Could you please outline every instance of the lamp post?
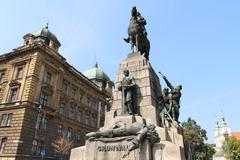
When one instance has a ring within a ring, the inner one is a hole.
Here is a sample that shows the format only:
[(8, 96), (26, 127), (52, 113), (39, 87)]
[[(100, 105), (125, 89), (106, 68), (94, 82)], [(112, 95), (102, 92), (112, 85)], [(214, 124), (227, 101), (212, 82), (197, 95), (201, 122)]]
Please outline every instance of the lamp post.
[(225, 139), (227, 146), (228, 153), (229, 157), (229, 160), (231, 160), (230, 151), (228, 142), (226, 140), (228, 139), (229, 135), (228, 131), (227, 133), (226, 131), (223, 135)]

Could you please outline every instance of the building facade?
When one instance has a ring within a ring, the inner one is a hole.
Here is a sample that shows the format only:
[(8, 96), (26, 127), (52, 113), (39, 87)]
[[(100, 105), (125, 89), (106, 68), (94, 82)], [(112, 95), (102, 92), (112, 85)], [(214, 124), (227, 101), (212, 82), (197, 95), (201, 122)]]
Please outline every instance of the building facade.
[(225, 159), (224, 154), (222, 148), (224, 142), (226, 138), (226, 136), (231, 136), (231, 131), (230, 127), (226, 122), (224, 117), (223, 117), (219, 119), (216, 123), (214, 139), (215, 139), (215, 145), (216, 145), (214, 149), (216, 150), (216, 152), (214, 156), (213, 155), (213, 160), (226, 160), (226, 157)]
[(40, 152), (44, 155), (45, 159), (56, 159), (60, 156), (54, 149), (52, 144), (58, 137), (63, 135), (69, 139), (73, 140), (73, 147), (79, 146), (84, 144), (85, 137), (85, 133), (96, 130), (103, 124), (105, 111), (110, 107), (108, 101), (112, 96), (112, 83), (109, 78), (104, 77), (100, 78), (95, 76), (95, 79), (101, 80), (103, 85), (94, 83), (94, 77), (91, 80), (66, 62), (65, 58), (59, 54), (58, 50), (61, 45), (55, 35), (49, 31), (48, 26), (36, 32), (24, 35), (24, 42), (23, 46), (16, 48), (11, 52), (0, 56), (0, 159), (15, 159), (19, 160), (26, 159), (40, 159)]

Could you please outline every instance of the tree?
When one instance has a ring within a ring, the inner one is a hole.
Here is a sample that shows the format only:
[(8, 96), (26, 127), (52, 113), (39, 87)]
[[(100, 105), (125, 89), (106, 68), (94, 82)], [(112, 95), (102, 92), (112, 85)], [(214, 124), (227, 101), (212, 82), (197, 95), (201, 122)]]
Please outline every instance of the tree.
[(204, 143), (205, 139), (206, 141), (207, 139), (206, 133), (207, 134), (206, 130), (202, 129), (201, 126), (196, 123), (196, 121), (190, 118), (188, 118), (187, 121), (182, 123), (182, 124), (184, 131), (184, 142), (186, 145), (186, 146), (190, 147), (190, 149), (192, 153), (192, 158), (195, 160), (210, 160), (215, 152), (214, 148), (209, 145)]
[(73, 141), (71, 140), (66, 136), (59, 136), (52, 144), (53, 148), (54, 146), (54, 151), (60, 155), (61, 160), (63, 159), (63, 157), (69, 153), (69, 151), (73, 144)]
[(226, 138), (225, 142), (224, 142), (222, 147), (224, 154), (226, 157), (226, 158), (234, 160), (240, 159), (240, 140), (239, 140), (234, 137), (228, 137), (230, 138)]

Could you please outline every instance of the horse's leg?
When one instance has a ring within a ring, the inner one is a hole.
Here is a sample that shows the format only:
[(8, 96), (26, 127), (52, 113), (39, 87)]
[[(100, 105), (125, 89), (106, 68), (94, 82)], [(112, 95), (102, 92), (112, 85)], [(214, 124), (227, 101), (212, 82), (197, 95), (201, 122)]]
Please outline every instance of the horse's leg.
[(132, 53), (134, 53), (134, 48), (134, 44), (132, 42), (131, 47), (132, 52), (133, 51)]
[(139, 49), (139, 37), (137, 33), (135, 36), (135, 38), (136, 50), (138, 53)]
[(130, 36), (130, 37), (131, 50), (134, 52), (134, 44), (135, 44), (133, 36)]

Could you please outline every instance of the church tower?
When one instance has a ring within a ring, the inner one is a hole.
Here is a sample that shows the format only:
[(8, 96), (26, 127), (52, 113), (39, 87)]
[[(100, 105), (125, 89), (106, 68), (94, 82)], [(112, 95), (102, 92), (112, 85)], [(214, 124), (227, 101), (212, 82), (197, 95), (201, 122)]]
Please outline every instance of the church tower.
[(226, 138), (226, 136), (230, 136), (231, 135), (231, 131), (230, 127), (226, 122), (224, 117), (220, 118), (216, 123), (215, 130), (215, 135), (214, 135), (216, 147), (215, 148), (216, 152), (213, 159), (216, 160), (225, 160), (224, 155), (222, 150), (222, 146)]

